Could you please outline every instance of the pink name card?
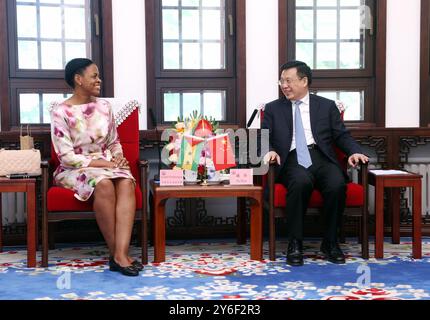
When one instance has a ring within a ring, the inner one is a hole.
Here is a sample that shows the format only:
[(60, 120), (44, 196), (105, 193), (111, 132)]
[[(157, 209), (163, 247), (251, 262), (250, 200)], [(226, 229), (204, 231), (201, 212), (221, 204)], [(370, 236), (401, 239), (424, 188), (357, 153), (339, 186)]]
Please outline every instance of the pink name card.
[(184, 184), (183, 171), (181, 170), (160, 170), (160, 186), (183, 186)]
[(253, 185), (253, 169), (231, 169), (230, 172), (230, 185)]

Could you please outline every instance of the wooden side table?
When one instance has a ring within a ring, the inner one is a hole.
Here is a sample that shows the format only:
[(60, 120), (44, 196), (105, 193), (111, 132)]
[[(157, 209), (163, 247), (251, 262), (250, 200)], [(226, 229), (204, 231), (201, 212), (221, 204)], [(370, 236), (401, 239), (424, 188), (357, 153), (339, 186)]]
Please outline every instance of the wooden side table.
[[(36, 197), (35, 193), (36, 185), (36, 179), (14, 179), (0, 178), (0, 196), (3, 192), (7, 193), (22, 192), (27, 193), (27, 265), (30, 269), (36, 267), (36, 241), (37, 233), (36, 210)], [(0, 199), (0, 253), (2, 250), (2, 228), (1, 222), (2, 218), (1, 205), (1, 197)]]
[[(161, 187), (157, 184), (151, 181), (151, 186), (153, 197), (152, 209), (154, 210), (152, 215), (154, 220), (152, 224), (154, 233), (154, 262), (160, 263), (165, 261), (165, 205), (168, 199), (175, 198), (230, 198), (234, 197), (239, 199), (248, 198), (251, 200), (251, 223), (250, 232), (251, 260), (262, 260), (262, 230), (263, 188), (260, 186), (225, 186), (221, 185), (209, 186), (202, 186), (198, 185), (192, 186), (168, 187)], [(238, 226), (239, 242), (244, 241), (243, 236), (243, 230), (241, 228), (244, 217), (243, 212), (238, 212)], [(244, 207), (242, 200), (238, 200), (239, 204), (238, 209), (243, 211)]]
[[(405, 172), (405, 174), (392, 174), (384, 173), (384, 170), (376, 170), (376, 174), (374, 171), (369, 171), (369, 184), (375, 186), (375, 208), (376, 226), (375, 249), (375, 258), (383, 258), (384, 256), (383, 250), (384, 238), (384, 214), (383, 210), (384, 204), (384, 188), (390, 188), (411, 187), (413, 192), (413, 258), (418, 259), (422, 259), (421, 226), (422, 215), (421, 192), (421, 182), (422, 176), (417, 174)], [(393, 240), (395, 240), (394, 234), (395, 230), (398, 230), (399, 222), (399, 214), (395, 212), (393, 214)]]

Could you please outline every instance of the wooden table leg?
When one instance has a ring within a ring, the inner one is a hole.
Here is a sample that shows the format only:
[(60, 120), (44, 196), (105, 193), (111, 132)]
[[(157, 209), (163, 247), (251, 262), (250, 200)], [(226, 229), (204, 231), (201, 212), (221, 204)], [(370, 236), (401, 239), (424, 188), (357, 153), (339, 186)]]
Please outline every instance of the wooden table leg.
[(422, 200), (421, 179), (418, 179), (413, 188), (413, 259), (421, 259), (422, 257), (421, 227), (422, 213)]
[(262, 199), (252, 199), (251, 210), (250, 236), (251, 256), (251, 260), (255, 260), (260, 261), (262, 260), (262, 223), (263, 219), (262, 214)]
[(391, 205), (392, 213), (391, 217), (392, 223), (391, 221), (392, 237), (392, 243), (395, 244), (400, 244), (400, 189), (398, 188), (392, 188), (391, 191), (391, 201), (392, 207)]
[(375, 217), (376, 221), (375, 242), (375, 258), (383, 258), (384, 256), (383, 250), (384, 240), (384, 214), (383, 210), (384, 198), (383, 199), (384, 193), (384, 187), (382, 183), (378, 182), (375, 185)]
[(166, 236), (165, 221), (165, 208), (166, 200), (158, 200), (157, 197), (154, 197), (154, 210), (155, 208), (154, 217), (154, 263), (160, 263), (165, 261), (165, 240)]
[(241, 245), (246, 244), (246, 198), (238, 198), (237, 201), (237, 231), (237, 244)]
[(35, 198), (35, 183), (28, 183), (27, 186), (27, 264), (30, 269), (36, 267), (36, 221)]

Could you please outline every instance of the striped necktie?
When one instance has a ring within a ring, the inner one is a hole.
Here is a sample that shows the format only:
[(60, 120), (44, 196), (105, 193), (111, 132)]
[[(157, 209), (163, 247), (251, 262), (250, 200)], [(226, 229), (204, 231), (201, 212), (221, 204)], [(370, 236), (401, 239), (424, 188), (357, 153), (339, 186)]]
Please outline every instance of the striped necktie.
[(298, 100), (294, 103), (295, 105), (295, 132), (296, 148), (298, 164), (302, 166), (307, 169), (312, 165), (312, 161), (310, 155), (307, 145), (303, 124), (301, 116), (301, 112), (299, 107), (303, 102)]

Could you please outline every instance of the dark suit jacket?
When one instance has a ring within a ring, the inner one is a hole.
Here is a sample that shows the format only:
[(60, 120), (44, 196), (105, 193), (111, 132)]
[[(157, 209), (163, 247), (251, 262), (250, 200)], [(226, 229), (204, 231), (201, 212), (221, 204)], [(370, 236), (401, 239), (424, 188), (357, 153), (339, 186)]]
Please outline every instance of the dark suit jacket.
[[(318, 96), (310, 94), (310, 116), (312, 133), (316, 143), (323, 154), (331, 161), (339, 166), (333, 146), (333, 144), (340, 148), (348, 157), (356, 153), (362, 153), (360, 146), (352, 137), (345, 127), (338, 109), (334, 101)], [(285, 97), (284, 97), (267, 104), (265, 108), (262, 129), (270, 129), (270, 151), (274, 151), (281, 157), (281, 166), (277, 166), (276, 173), (277, 178), (285, 163), (291, 147), (293, 134), (293, 114), (292, 103)]]

